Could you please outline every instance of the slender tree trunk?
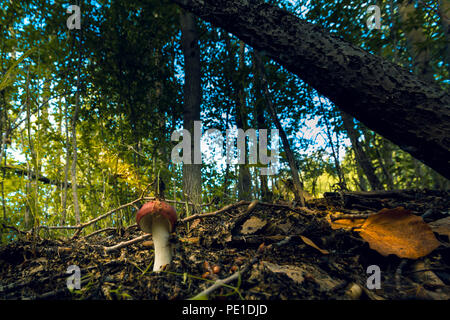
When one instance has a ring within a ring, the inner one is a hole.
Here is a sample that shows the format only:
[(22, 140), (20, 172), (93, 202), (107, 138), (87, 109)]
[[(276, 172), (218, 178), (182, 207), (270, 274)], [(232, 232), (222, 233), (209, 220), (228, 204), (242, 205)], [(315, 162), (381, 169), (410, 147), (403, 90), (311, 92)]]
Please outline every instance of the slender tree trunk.
[[(6, 167), (7, 163), (7, 137), (8, 115), (6, 105), (5, 93), (4, 91), (1, 93), (3, 109), (0, 112), (0, 149), (1, 147), (0, 156), (0, 162), (4, 160), (4, 166)], [(6, 169), (7, 168), (3, 168), (2, 173), (1, 189), (2, 195), (2, 203), (3, 219), (6, 223), (7, 216), (6, 211), (6, 202), (4, 188), (4, 183), (6, 175)], [(0, 241), (1, 239), (1, 233), (0, 235)], [(0, 227), (0, 232), (2, 230)]]
[[(267, 129), (264, 112), (265, 99), (263, 98), (262, 89), (261, 76), (259, 68), (257, 68), (261, 65), (257, 62), (258, 57), (255, 56), (256, 53), (253, 54), (254, 66), (254, 78), (255, 102), (255, 117), (257, 125), (258, 130), (263, 129)], [(268, 180), (267, 175), (263, 175), (259, 174), (261, 197), (262, 201), (271, 202), (272, 200), (272, 195), (268, 187)]]
[(340, 112), (342, 117), (344, 126), (347, 132), (351, 142), (355, 155), (356, 161), (363, 171), (369, 182), (371, 186), (372, 190), (384, 190), (382, 183), (380, 181), (376, 175), (374, 167), (372, 165), (371, 161), (363, 149), (359, 142), (359, 138), (360, 134), (354, 127), (354, 123), (352, 117), (344, 112)]
[(272, 98), (269, 92), (268, 87), (264, 66), (259, 53), (255, 52), (254, 56), (256, 65), (261, 77), (262, 87), (264, 99), (272, 119), (274, 121), (275, 125), (279, 132), (288, 163), (290, 168), (293, 181), (293, 189), (295, 201), (300, 202), (302, 207), (306, 206), (301, 183), (299, 178), (299, 174), (294, 155), (285, 132), (281, 125), (276, 111), (272, 101)]
[[(240, 41), (239, 44), (239, 72), (241, 81), (235, 84), (236, 88), (236, 119), (237, 127), (241, 128), (245, 131), (248, 129), (246, 112), (245, 97), (245, 93), (244, 82), (242, 79), (243, 70), (245, 65), (245, 46), (244, 42)], [(247, 144), (245, 141), (245, 164), (239, 164), (238, 189), (238, 200), (250, 200), (252, 192), (252, 185), (251, 176), (249, 168), (247, 164), (248, 160), (247, 153)]]
[(392, 147), (391, 142), (383, 138), (382, 139), (381, 146), (376, 150), (378, 155), (381, 169), (385, 178), (385, 181), (387, 185), (389, 190), (395, 189), (394, 188), (394, 184), (393, 177), (391, 171), (393, 166), (392, 153)]
[[(224, 175), (223, 192), (225, 199), (227, 199), (230, 195), (228, 192), (229, 184), (230, 164), (228, 163), (226, 163), (225, 171)], [(227, 106), (226, 113), (226, 119), (224, 129), (224, 133), (228, 129), (230, 112), (231, 110), (231, 106)], [(224, 148), (226, 143), (227, 142), (224, 142)]]
[(78, 40), (78, 56), (77, 77), (77, 81), (76, 85), (77, 87), (75, 99), (75, 106), (72, 118), (72, 162), (71, 169), (72, 191), (74, 208), (74, 212), (77, 225), (81, 223), (79, 203), (78, 197), (77, 178), (77, 143), (76, 128), (78, 120), (79, 115), (80, 103), (80, 80), (81, 58), (81, 37)]
[(325, 120), (325, 124), (326, 134), (328, 138), (330, 147), (331, 147), (331, 155), (334, 161), (335, 167), (339, 182), (338, 184), (339, 186), (342, 190), (346, 190), (347, 188), (346, 184), (345, 177), (342, 170), (338, 153), (338, 147), (335, 146), (333, 140), (333, 136), (329, 125), (329, 121), (328, 121), (326, 112), (323, 106), (320, 95), (319, 97), (320, 109)]
[(413, 69), (416, 74), (423, 79), (431, 82), (434, 81), (433, 72), (430, 62), (430, 48), (422, 46), (426, 39), (426, 37), (420, 24), (415, 23), (419, 17), (420, 12), (415, 8), (415, 4), (407, 0), (403, 0), (399, 2), (399, 13), (401, 22), (404, 27), (406, 36), (408, 49), (412, 58), (413, 64)]
[[(28, 179), (26, 185), (26, 192), (27, 196), (30, 196), (26, 207), (25, 218), (25, 229), (34, 228), (34, 216), (36, 213), (36, 199), (31, 195), (32, 189), (32, 179), (30, 161), (27, 155), (27, 165)], [(35, 154), (33, 142), (31, 136), (31, 116), (30, 103), (31, 105), (29, 94), (30, 96), (29, 87), (30, 83), (29, 66), (27, 70), (26, 91), (26, 121), (28, 141), (28, 146), (30, 150), (31, 156), (31, 162), (35, 164)]]
[(71, 146), (70, 143), (69, 130), (69, 117), (68, 102), (66, 101), (64, 116), (65, 122), (65, 141), (66, 153), (65, 157), (64, 176), (62, 199), (61, 203), (62, 207), (61, 225), (65, 225), (67, 214), (67, 206), (68, 188), (69, 168), (71, 160), (71, 154), (70, 150)]
[[(231, 165), (227, 161), (226, 165), (224, 177), (224, 182), (223, 187), (224, 193), (226, 197), (230, 197), (235, 195), (234, 191), (229, 192), (230, 178), (230, 173)], [(227, 67), (226, 71), (229, 69), (228, 66), (229, 64), (233, 70), (235, 70), (234, 61), (232, 57), (231, 50), (231, 46), (230, 39), (227, 33), (224, 33), (224, 39), (226, 49), (227, 61), (225, 65)], [(224, 73), (224, 77), (228, 85), (224, 89), (226, 96), (231, 97), (232, 95), (232, 87), (233, 83), (230, 78), (232, 71)], [(225, 123), (224, 132), (228, 129), (230, 121), (231, 108), (231, 104), (228, 104), (226, 111), (226, 119)], [(224, 148), (226, 148), (226, 141), (224, 141)]]
[[(199, 38), (195, 18), (190, 12), (182, 12), (180, 17), (182, 37), (182, 43), (184, 58), (185, 77), (184, 90), (184, 107), (183, 111), (184, 129), (189, 130), (192, 141), (194, 136), (194, 121), (200, 121), (200, 109), (202, 97), (201, 80), (200, 53)], [(202, 199), (201, 172), (201, 164), (197, 164), (191, 159), (193, 164), (183, 164), (183, 172), (184, 192), (188, 200), (196, 204), (200, 204)], [(191, 153), (193, 159), (194, 157), (194, 141), (191, 142)]]
[(78, 103), (76, 103), (74, 114), (72, 118), (72, 159), (71, 170), (72, 192), (75, 218), (78, 225), (81, 222), (80, 217), (80, 212), (78, 199), (77, 178), (77, 172), (76, 168), (77, 158), (77, 147), (76, 128), (76, 124), (78, 116)]
[(260, 0), (171, 0), (184, 8), (193, 12), (202, 18), (234, 34), (244, 41), (296, 74), (343, 110), (356, 118), (368, 127), (396, 144), (401, 148), (450, 179), (450, 145), (447, 140), (450, 135), (450, 95), (442, 91), (438, 85), (425, 82), (405, 69), (378, 56), (371, 54), (315, 25), (301, 19), (283, 9)]
[(440, 0), (439, 3), (439, 14), (442, 28), (447, 45), (445, 51), (444, 57), (444, 61), (448, 69), (450, 66), (450, 12), (450, 1), (446, 0)]
[(356, 159), (356, 153), (355, 155), (355, 164), (357, 172), (358, 177), (357, 184), (358, 185), (360, 190), (363, 191), (367, 191), (367, 184), (366, 179), (362, 170)]

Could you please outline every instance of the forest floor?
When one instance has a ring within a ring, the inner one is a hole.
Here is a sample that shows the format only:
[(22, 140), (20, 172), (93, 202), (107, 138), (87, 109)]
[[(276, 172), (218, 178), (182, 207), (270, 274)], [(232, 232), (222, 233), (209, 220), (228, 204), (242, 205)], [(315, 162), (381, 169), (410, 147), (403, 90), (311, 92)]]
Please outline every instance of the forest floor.
[[(322, 300), (343, 299), (450, 299), (450, 247), (449, 243), (450, 193), (442, 191), (405, 190), (401, 191), (370, 193), (326, 193), (324, 198), (307, 201), (307, 209), (288, 203), (240, 203), (207, 218), (193, 220), (177, 226), (177, 233), (173, 237), (175, 252), (173, 262), (165, 271), (152, 273), (153, 252), (150, 237), (115, 250), (107, 248), (143, 235), (135, 226), (71, 240), (38, 238), (35, 242), (24, 236), (0, 249), (0, 299), (187, 299), (191, 298), (228, 299), (317, 299)], [(428, 229), (432, 228), (439, 245), (421, 258), (401, 258), (395, 254), (381, 255), (355, 228), (341, 229), (331, 227), (332, 216), (351, 215), (348, 221), (362, 223), (381, 209), (403, 207), (423, 219)], [(75, 264), (81, 269), (81, 289), (67, 289), (67, 268)], [(369, 289), (377, 274), (367, 270), (370, 265), (378, 265), (380, 272), (380, 288)]]

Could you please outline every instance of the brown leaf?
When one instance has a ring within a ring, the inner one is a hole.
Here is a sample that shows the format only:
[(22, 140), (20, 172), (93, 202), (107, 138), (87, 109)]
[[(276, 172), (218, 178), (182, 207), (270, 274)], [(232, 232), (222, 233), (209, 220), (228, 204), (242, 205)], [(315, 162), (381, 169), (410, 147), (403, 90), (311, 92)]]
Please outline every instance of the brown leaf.
[(195, 228), (200, 224), (201, 220), (202, 219), (195, 219), (190, 225), (189, 227), (190, 229), (191, 230)]
[(260, 230), (267, 225), (267, 221), (265, 221), (257, 217), (254, 216), (247, 220), (246, 220), (242, 227), (241, 233), (245, 235), (252, 234), (253, 234)]
[(337, 286), (343, 283), (341, 280), (334, 279), (329, 276), (326, 272), (317, 267), (312, 265), (304, 264), (298, 266), (292, 265), (279, 265), (266, 261), (262, 261), (262, 265), (268, 270), (273, 273), (281, 273), (286, 275), (292, 280), (297, 283), (301, 283), (306, 279), (314, 279), (313, 281), (317, 283), (321, 291), (328, 291)]
[(151, 240), (146, 240), (148, 241), (144, 241), (140, 244), (144, 247), (153, 247), (153, 241)]
[(370, 247), (385, 256), (390, 254), (394, 254), (401, 258), (417, 259), (427, 255), (439, 246), (440, 242), (436, 239), (430, 227), (425, 223), (421, 217), (412, 214), (404, 208), (401, 207), (393, 209), (381, 209), (378, 213), (367, 218), (359, 231), (362, 238), (369, 243)]
[(429, 225), (433, 231), (434, 232), (438, 233), (438, 234), (447, 236), (450, 240), (450, 216), (445, 218), (437, 220), (433, 222), (429, 223)]
[(32, 275), (41, 271), (44, 270), (44, 266), (43, 265), (39, 265), (35, 267), (34, 267), (29, 271), (29, 275)]
[(286, 275), (294, 281), (294, 282), (301, 283), (304, 281), (304, 270), (298, 267), (289, 265), (282, 266), (265, 261), (263, 261), (263, 265), (269, 270), (274, 273), (282, 273)]
[(413, 271), (412, 275), (415, 280), (423, 285), (424, 285), (429, 288), (436, 288), (445, 287), (445, 284), (433, 271), (429, 270), (431, 268), (422, 261), (418, 261), (412, 266)]
[(304, 243), (316, 249), (322, 253), (323, 254), (329, 254), (329, 251), (322, 249), (316, 245), (313, 241), (308, 238), (304, 236), (300, 235), (300, 236)]
[(199, 237), (187, 237), (185, 238), (179, 238), (180, 241), (184, 243), (195, 244), (199, 243)]
[(66, 253), (70, 253), (72, 250), (72, 248), (68, 247), (58, 247), (57, 250), (58, 254)]

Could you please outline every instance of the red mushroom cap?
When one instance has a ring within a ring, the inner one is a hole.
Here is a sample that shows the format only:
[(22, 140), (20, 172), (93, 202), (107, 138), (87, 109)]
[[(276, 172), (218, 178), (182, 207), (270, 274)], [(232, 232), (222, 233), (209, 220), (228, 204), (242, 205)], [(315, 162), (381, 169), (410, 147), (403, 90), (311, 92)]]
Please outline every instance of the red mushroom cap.
[(159, 200), (156, 200), (145, 203), (136, 214), (136, 221), (139, 226), (141, 230), (147, 233), (151, 233), (151, 229), (152, 217), (159, 215), (163, 217), (167, 220), (170, 227), (170, 233), (174, 230), (177, 219), (176, 211), (172, 206), (167, 203)]

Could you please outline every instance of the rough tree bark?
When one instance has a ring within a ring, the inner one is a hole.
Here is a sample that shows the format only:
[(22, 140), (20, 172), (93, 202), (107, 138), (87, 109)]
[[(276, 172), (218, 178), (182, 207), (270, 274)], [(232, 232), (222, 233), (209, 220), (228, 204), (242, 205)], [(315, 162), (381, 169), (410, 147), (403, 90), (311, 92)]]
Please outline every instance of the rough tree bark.
[[(184, 58), (185, 81), (184, 86), (184, 107), (183, 111), (184, 125), (184, 129), (189, 130), (192, 139), (194, 132), (194, 121), (200, 121), (200, 108), (202, 96), (201, 87), (200, 53), (199, 40), (195, 18), (190, 12), (181, 12), (180, 19), (182, 34), (182, 43)], [(201, 204), (201, 164), (194, 164), (192, 160), (192, 164), (183, 164), (183, 174), (184, 192), (192, 203)], [(191, 143), (191, 155), (194, 156), (194, 143)]]
[(403, 68), (365, 51), (329, 33), (320, 27), (307, 22), (282, 9), (259, 0), (171, 0), (205, 20), (234, 34), (244, 41), (296, 74), (343, 110), (358, 119), (368, 127), (396, 144), (401, 148), (448, 178), (450, 177), (450, 95), (440, 89), (437, 85), (425, 82)]

